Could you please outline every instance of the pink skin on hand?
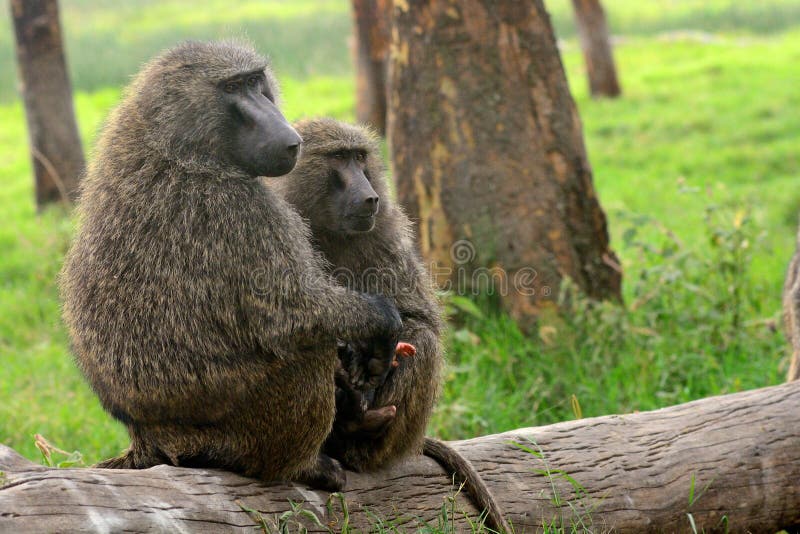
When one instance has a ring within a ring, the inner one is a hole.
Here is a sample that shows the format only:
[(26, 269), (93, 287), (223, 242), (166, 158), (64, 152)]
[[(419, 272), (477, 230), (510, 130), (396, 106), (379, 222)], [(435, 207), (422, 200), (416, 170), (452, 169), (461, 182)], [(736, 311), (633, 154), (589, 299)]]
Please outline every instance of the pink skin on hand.
[(416, 353), (416, 348), (409, 343), (399, 342), (396, 347), (395, 359), (393, 360), (392, 365), (394, 367), (399, 367), (399, 362), (397, 359), (398, 356), (403, 357), (413, 357)]

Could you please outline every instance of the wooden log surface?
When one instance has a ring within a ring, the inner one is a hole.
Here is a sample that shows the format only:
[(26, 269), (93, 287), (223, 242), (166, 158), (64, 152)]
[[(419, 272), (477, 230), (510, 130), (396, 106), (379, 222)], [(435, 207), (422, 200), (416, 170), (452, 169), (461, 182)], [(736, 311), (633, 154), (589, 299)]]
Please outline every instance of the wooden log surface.
[[(582, 524), (594, 532), (690, 532), (689, 513), (700, 531), (773, 532), (800, 523), (800, 381), (787, 384), (697, 401), (655, 411), (578, 420), (537, 428), (526, 428), (451, 444), (475, 465), (519, 532), (539, 532), (543, 523)], [(223, 471), (160, 466), (146, 470), (52, 469), (34, 464), (0, 445), (0, 532), (94, 531), (99, 532), (218, 532), (253, 529), (260, 519), (273, 529), (292, 501), (315, 513), (323, 524), (339, 532), (345, 519), (338, 501), (327, 509), (328, 494), (295, 484), (268, 485)], [(456, 510), (450, 517), (457, 532), (470, 531), (466, 517), (478, 515), (467, 498), (459, 493), (451, 506), (448, 499), (454, 495), (448, 475), (430, 458), (415, 458), (382, 472), (370, 474), (349, 473), (345, 495), (350, 525), (367, 530), (379, 517), (414, 532), (424, 520), (434, 527), (444, 504)], [(531, 454), (510, 443), (522, 443), (537, 453)], [(261, 513), (244, 512), (244, 507)]]

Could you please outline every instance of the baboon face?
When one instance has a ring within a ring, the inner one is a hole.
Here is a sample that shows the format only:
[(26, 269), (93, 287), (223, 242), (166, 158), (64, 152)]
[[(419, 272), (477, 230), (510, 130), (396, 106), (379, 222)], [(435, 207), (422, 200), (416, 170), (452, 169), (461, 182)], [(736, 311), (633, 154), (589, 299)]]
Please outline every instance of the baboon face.
[(149, 64), (137, 78), (129, 92), (133, 95), (131, 104), (138, 124), (146, 125), (145, 142), (167, 159), (178, 162), (184, 166), (203, 169), (236, 169), (250, 176), (278, 176), (288, 173), (294, 167), (302, 139), (284, 118), (275, 103), (278, 87), (266, 60), (249, 47), (233, 42), (199, 43), (190, 42), (167, 52)]
[(386, 185), (377, 137), (370, 130), (325, 118), (302, 121), (294, 125), (303, 139), (303, 151), (295, 169), (289, 176), (270, 182), (282, 190), (286, 198), (308, 220), (315, 231), (323, 231), (345, 235), (359, 234), (372, 231), (387, 210)]
[(324, 154), (330, 170), (328, 176), (330, 192), (328, 212), (333, 215), (331, 222), (335, 225), (335, 229), (340, 232), (349, 234), (367, 232), (373, 229), (379, 208), (379, 197), (369, 180), (366, 171), (367, 154), (365, 149), (358, 148), (345, 148)]
[(296, 132), (287, 122), (277, 107), (263, 69), (237, 74), (218, 83), (218, 88), (227, 116), (227, 128), (230, 141), (228, 156), (232, 163), (254, 176), (281, 176), (291, 171), (296, 162), (299, 147), (302, 140)]

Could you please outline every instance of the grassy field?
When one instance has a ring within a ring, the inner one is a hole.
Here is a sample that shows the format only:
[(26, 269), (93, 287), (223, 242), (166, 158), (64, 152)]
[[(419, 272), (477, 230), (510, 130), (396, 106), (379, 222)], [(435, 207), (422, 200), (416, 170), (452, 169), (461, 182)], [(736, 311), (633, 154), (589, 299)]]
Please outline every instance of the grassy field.
[[(451, 439), (573, 418), (573, 395), (585, 416), (650, 409), (705, 396), (781, 382), (787, 355), (782, 334), (776, 327), (784, 269), (791, 254), (799, 206), (800, 140), (800, 8), (795, 1), (662, 1), (605, 0), (614, 32), (623, 36), (615, 50), (625, 96), (617, 101), (589, 100), (567, 1), (547, 2), (564, 43), (564, 61), (581, 114), (600, 199), (609, 216), (614, 245), (624, 263), (626, 306), (589, 307), (579, 297), (563, 316), (544, 319), (537, 334), (524, 337), (507, 318), (486, 312), (477, 315), (453, 300), (447, 387), (430, 432)], [(5, 11), (0, 18), (0, 204), (3, 217), (0, 243), (0, 440), (32, 458), (38, 457), (31, 435), (41, 433), (64, 449), (80, 449), (89, 463), (117, 452), (126, 445), (125, 431), (105, 414), (71, 362), (54, 281), (73, 229), (69, 215), (55, 208), (37, 217), (32, 204), (32, 182), (22, 107), (14, 92), (12, 39)], [(78, 119), (87, 149), (108, 110), (118, 101), (119, 89), (147, 56), (181, 38), (247, 35), (272, 56), (281, 79), (287, 116), (324, 115), (352, 119), (353, 84), (347, 46), (350, 30), (346, 1), (204, 3), (202, 10), (183, 2), (62, 1)], [(681, 28), (710, 33), (674, 33)]]

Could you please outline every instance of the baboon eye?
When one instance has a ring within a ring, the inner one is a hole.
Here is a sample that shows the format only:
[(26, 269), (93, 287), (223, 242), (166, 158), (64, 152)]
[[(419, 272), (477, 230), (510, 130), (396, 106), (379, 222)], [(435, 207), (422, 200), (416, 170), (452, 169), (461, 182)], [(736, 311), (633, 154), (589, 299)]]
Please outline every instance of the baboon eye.
[(344, 152), (338, 151), (340, 152), (335, 152), (331, 154), (331, 157), (338, 160), (342, 160), (346, 158), (346, 154)]
[(230, 93), (234, 93), (239, 91), (241, 84), (241, 82), (237, 81), (230, 81), (225, 84), (224, 88), (225, 92)]
[(247, 81), (247, 83), (250, 88), (254, 88), (257, 87), (259, 80), (258, 76), (250, 76)]
[(356, 152), (355, 157), (356, 160), (360, 162), (362, 162), (366, 161), (366, 153), (362, 152)]

